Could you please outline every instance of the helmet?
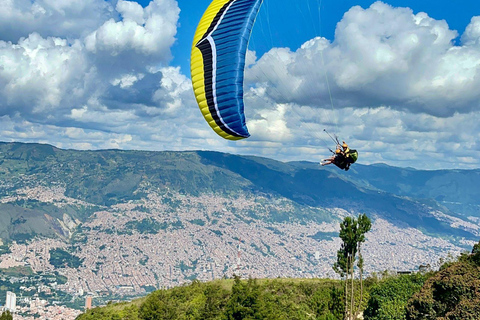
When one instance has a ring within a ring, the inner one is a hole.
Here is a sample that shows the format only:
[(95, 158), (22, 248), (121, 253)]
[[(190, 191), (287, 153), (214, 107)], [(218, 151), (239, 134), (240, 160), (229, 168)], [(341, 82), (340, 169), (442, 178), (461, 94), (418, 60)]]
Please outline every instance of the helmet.
[(344, 148), (348, 148), (348, 145), (344, 142), (342, 146)]
[(342, 151), (340, 149), (336, 149), (335, 152), (336, 153), (338, 154)]

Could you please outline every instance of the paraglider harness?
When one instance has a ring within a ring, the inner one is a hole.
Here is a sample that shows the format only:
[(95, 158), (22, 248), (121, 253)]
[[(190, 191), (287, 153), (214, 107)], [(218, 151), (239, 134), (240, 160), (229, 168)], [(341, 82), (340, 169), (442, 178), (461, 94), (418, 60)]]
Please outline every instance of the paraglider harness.
[(347, 155), (347, 159), (349, 163), (354, 163), (356, 162), (358, 158), (358, 154), (357, 150), (353, 149), (349, 150), (349, 151)]
[[(343, 170), (348, 171), (351, 164), (356, 162), (358, 158), (358, 154), (357, 150), (348, 148), (347, 152), (345, 154), (344, 152), (338, 153), (335, 152), (329, 148), (329, 150), (334, 156), (334, 160), (332, 163), (336, 165), (338, 167)], [(324, 131), (337, 145), (337, 149), (341, 149), (341, 145), (337, 136), (333, 137), (324, 129)]]

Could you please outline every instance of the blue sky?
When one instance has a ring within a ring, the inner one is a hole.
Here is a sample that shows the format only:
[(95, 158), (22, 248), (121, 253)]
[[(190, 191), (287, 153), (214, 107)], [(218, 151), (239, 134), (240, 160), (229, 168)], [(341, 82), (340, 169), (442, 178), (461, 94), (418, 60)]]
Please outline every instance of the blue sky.
[[(273, 46), (284, 46), (295, 49), (308, 40), (316, 36), (322, 36), (333, 41), (336, 24), (341, 20), (343, 15), (353, 6), (359, 6), (367, 8), (376, 1), (318, 0), (265, 0), (253, 31), (250, 46), (262, 53), (269, 50)], [(437, 20), (446, 20), (451, 29), (457, 30), (461, 35), (474, 14), (480, 14), (480, 1), (470, 0), (462, 1), (400, 0), (385, 1), (392, 6), (410, 7), (414, 12), (427, 12), (429, 16)], [(178, 3), (181, 10), (176, 44), (171, 48), (174, 56), (173, 63), (181, 66), (183, 71), (188, 73), (190, 52), (184, 49), (190, 47), (196, 26), (210, 1), (203, 1), (179, 0)], [(148, 1), (139, 1), (143, 6), (147, 5)], [(271, 37), (269, 30), (270, 25)]]
[(322, 130), (328, 127), (360, 152), (359, 162), (366, 164), (381, 162), (397, 166), (427, 169), (480, 168), (480, 2), (475, 0), (459, 1), (397, 1), (265, 0), (252, 33), (245, 72), (245, 110), (251, 138), (237, 142), (226, 141), (217, 136), (204, 121), (195, 103), (190, 82), (189, 59), (193, 33), (209, 1), (161, 0), (135, 2), (120, 0), (33, 0), (1, 1), (3, 9), (0, 13), (0, 141), (15, 141), (48, 143), (63, 148), (85, 149), (208, 150), (263, 156), (285, 161), (296, 160), (319, 161), (328, 155), (327, 147), (333, 147)]

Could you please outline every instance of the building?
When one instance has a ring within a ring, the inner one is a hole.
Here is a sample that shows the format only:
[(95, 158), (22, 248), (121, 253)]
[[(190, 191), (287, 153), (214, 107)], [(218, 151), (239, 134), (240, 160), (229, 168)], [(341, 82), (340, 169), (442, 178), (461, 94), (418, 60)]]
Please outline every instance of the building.
[(10, 291), (7, 291), (6, 300), (5, 309), (13, 313), (16, 309), (16, 294)]
[(85, 309), (87, 310), (92, 308), (92, 298), (91, 296), (87, 296), (85, 302)]

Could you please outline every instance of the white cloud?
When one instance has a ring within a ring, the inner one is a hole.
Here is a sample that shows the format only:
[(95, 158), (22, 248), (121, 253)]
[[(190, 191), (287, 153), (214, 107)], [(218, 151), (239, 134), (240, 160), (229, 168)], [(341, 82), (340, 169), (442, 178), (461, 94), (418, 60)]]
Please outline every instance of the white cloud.
[(235, 142), (220, 139), (204, 121), (193, 97), (190, 81), (177, 66), (171, 65), (171, 48), (175, 41), (180, 10), (175, 0), (153, 0), (145, 9), (135, 2), (120, 0), (114, 4), (101, 0), (70, 1), (38, 0), (0, 0), (3, 9), (0, 13), (0, 140), (50, 143), (59, 147), (87, 149), (110, 148), (156, 150), (206, 149), (235, 153), (261, 155), (282, 160), (319, 160), (328, 156), (333, 143), (324, 132), (324, 128), (337, 133), (360, 152), (360, 163), (386, 162), (393, 165), (433, 168), (478, 167), (480, 155), (479, 71), (480, 67), (480, 18), (473, 17), (458, 45), (452, 41), (458, 36), (445, 22), (433, 19), (425, 13), (415, 13), (406, 8), (397, 8), (378, 2), (366, 9), (352, 7), (337, 26), (335, 39), (315, 38), (305, 42), (299, 49), (275, 48), (259, 58), (253, 50), (247, 53), (245, 80), (245, 110), (251, 138)]
[[(74, 148), (117, 148), (154, 150), (163, 149), (184, 149), (192, 145), (198, 149), (204, 147), (205, 137), (212, 139), (212, 134), (203, 122), (196, 121), (202, 116), (195, 104), (189, 79), (176, 67), (168, 66), (171, 55), (170, 48), (175, 40), (179, 9), (174, 0), (154, 0), (144, 9), (135, 2), (118, 1), (115, 7), (111, 7), (107, 2), (90, 0), (81, 5), (66, 1), (46, 1), (4, 1), (5, 10), (0, 13), (4, 19), (0, 23), (0, 49), (0, 140), (50, 143), (59, 147)], [(7, 22), (21, 27), (17, 31), (18, 38), (12, 35), (5, 37)], [(57, 20), (59, 29), (54, 32), (49, 19)], [(22, 21), (28, 21), (25, 26), (21, 26)]]
[(170, 48), (175, 41), (176, 27), (180, 12), (176, 2), (172, 0), (153, 0), (144, 10), (138, 3), (120, 0), (117, 4), (116, 8), (123, 20), (116, 22), (113, 18), (107, 21), (100, 27), (85, 38), (86, 49), (96, 54), (102, 52), (111, 56), (116, 56), (122, 53), (131, 51), (135, 53), (147, 56), (154, 56), (158, 62), (167, 63), (171, 57)]
[(277, 104), (273, 110), (261, 109), (257, 111), (257, 118), (246, 122), (252, 136), (252, 141), (256, 140), (260, 140), (273, 142), (280, 141), (287, 141), (291, 139), (291, 134), (286, 122), (285, 116), (287, 105)]
[(70, 45), (66, 40), (52, 37), (43, 39), (39, 34), (33, 33), (27, 38), (21, 38), (17, 44), (0, 41), (0, 82), (1, 86), (0, 93), (0, 114), (10, 114), (15, 113), (35, 115), (40, 121), (50, 116), (58, 109), (70, 108), (66, 101), (72, 103), (82, 99), (83, 91), (81, 84), (85, 81), (85, 77), (88, 72), (88, 64), (82, 51), (81, 44), (77, 41)]
[(180, 73), (180, 67), (167, 67), (159, 69), (163, 76), (161, 80), (160, 87), (153, 95), (153, 99), (158, 105), (163, 107), (165, 113), (170, 114), (174, 113), (175, 117), (181, 114), (186, 105), (194, 106), (195, 102), (191, 82), (189, 78)]
[(301, 104), (317, 105), (324, 108), (329, 107), (330, 93), (335, 105), (341, 107), (377, 107), (383, 105), (389, 105), (395, 109), (426, 113), (438, 116), (450, 116), (457, 112), (468, 112), (479, 109), (480, 91), (473, 89), (480, 87), (480, 46), (471, 46), (480, 33), (478, 19), (472, 19), (464, 37), (464, 45), (456, 46), (453, 41), (457, 36), (456, 31), (450, 30), (446, 21), (432, 19), (425, 13), (414, 14), (409, 8), (395, 8), (381, 2), (376, 2), (369, 8), (354, 7), (347, 12), (337, 26), (334, 43), (329, 43), (326, 39), (318, 38), (306, 42), (301, 48), (294, 52), (284, 49), (274, 48), (259, 59), (255, 65), (248, 69), (246, 79), (250, 82), (260, 82), (265, 86), (267, 95), (279, 102), (293, 102)]
[(480, 45), (480, 16), (473, 16), (470, 23), (467, 27), (463, 35), (462, 36), (462, 43), (467, 46), (473, 45), (477, 46)]
[(39, 34), (43, 37), (78, 38), (97, 28), (107, 19), (113, 16), (113, 10), (109, 2), (101, 0), (0, 0), (0, 39), (15, 42), (22, 37), (28, 37), (29, 34), (34, 32)]
[[(44, 0), (35, 2), (25, 1), (14, 2), (4, 1), (5, 8), (2, 12), (4, 18), (14, 24), (14, 19), (21, 21), (30, 19), (30, 27), (36, 31), (28, 34), (28, 29), (22, 30), (26, 35), (16, 40), (0, 41), (0, 115), (19, 115), (28, 121), (64, 126), (73, 125), (86, 125), (101, 130), (108, 130), (109, 123), (124, 118), (118, 114), (135, 114), (138, 109), (149, 108), (165, 109), (179, 103), (173, 101), (189, 88), (183, 84), (174, 90), (167, 83), (173, 72), (164, 77), (162, 71), (154, 71), (162, 65), (166, 65), (171, 57), (170, 46), (174, 43), (179, 10), (176, 2), (172, 0), (154, 0), (145, 8), (134, 2), (118, 1), (115, 12), (107, 3), (90, 1), (81, 4), (76, 1), (53, 1)], [(57, 25), (61, 36), (41, 36), (53, 32), (40, 24), (58, 16), (65, 23), (69, 22), (76, 26), (69, 29), (62, 24)], [(73, 29), (80, 29), (82, 24), (88, 29), (95, 26), (85, 38)], [(154, 95), (156, 91), (161, 90), (164, 85), (168, 87), (163, 101)], [(103, 7), (110, 14), (94, 14), (89, 9)], [(37, 12), (38, 16), (32, 16), (33, 11)], [(121, 113), (118, 109), (128, 110)], [(184, 75), (182, 81), (186, 82)]]
[(135, 83), (140, 80), (144, 77), (144, 74), (139, 74), (137, 75), (133, 74), (125, 74), (111, 81), (111, 84), (115, 86), (120, 86), (120, 88), (124, 89), (130, 87)]
[(144, 10), (141, 5), (136, 2), (130, 1), (118, 0), (116, 7), (117, 11), (120, 13), (124, 20), (131, 21), (135, 22), (138, 25), (144, 25), (146, 21), (145, 14)]

